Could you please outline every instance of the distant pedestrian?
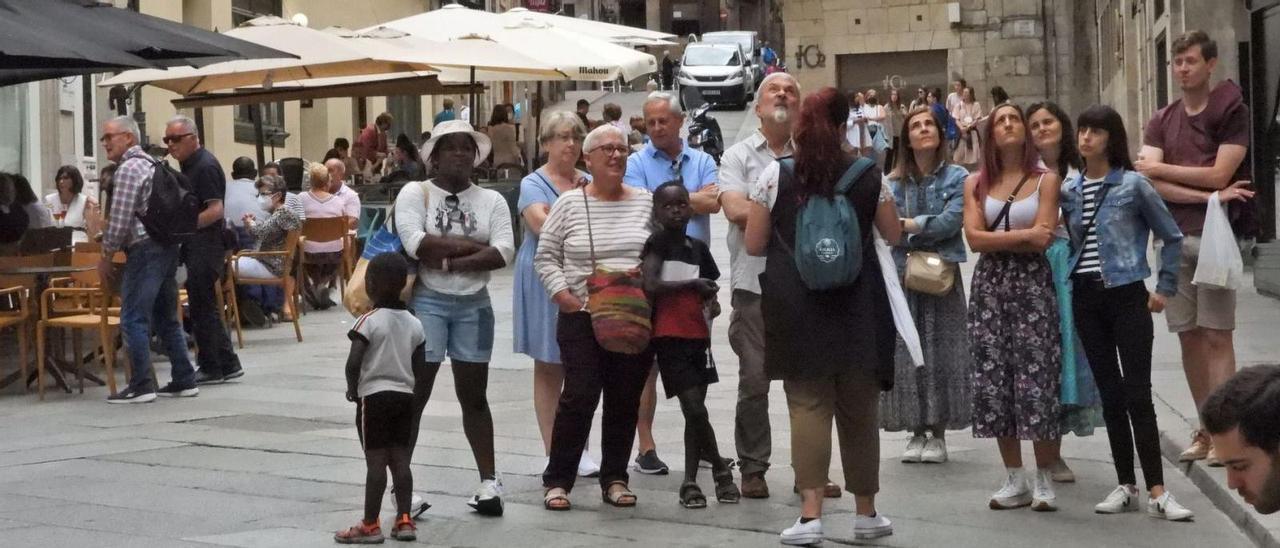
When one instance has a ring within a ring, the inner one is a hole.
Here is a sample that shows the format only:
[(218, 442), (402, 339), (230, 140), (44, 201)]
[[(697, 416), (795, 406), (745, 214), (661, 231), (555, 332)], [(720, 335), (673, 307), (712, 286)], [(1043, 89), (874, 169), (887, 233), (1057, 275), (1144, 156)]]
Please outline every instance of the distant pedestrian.
[(456, 119), (457, 115), (454, 109), (454, 101), (450, 98), (444, 98), (442, 102), (442, 110), (433, 117), (433, 125), (438, 125), (444, 122), (454, 120)]
[(761, 51), (761, 60), (766, 67), (775, 65), (779, 60), (778, 56), (775, 50), (771, 46), (768, 40), (762, 42)]
[(579, 99), (576, 103), (575, 109), (576, 113), (583, 125), (585, 127), (589, 129), (593, 126), (593, 122), (589, 119), (588, 115), (590, 108), (590, 102), (585, 99)]
[(361, 167), (373, 173), (381, 173), (383, 164), (389, 153), (388, 136), (393, 120), (391, 113), (383, 112), (376, 117), (374, 123), (367, 125), (359, 134), (356, 151), (357, 159), (366, 164)]
[(673, 89), (676, 63), (670, 56), (670, 51), (664, 50), (662, 59), (660, 65), (662, 80), (661, 86), (664, 91)]
[(342, 544), (380, 543), (384, 540), (379, 521), (383, 493), (387, 487), (387, 472), (389, 468), (395, 485), (399, 487), (395, 492), (396, 517), (391, 535), (394, 540), (411, 541), (416, 540), (416, 527), (410, 514), (413, 479), (410, 464), (414, 428), (429, 391), (430, 380), (425, 359), (425, 337), (421, 324), (400, 297), (408, 272), (408, 264), (399, 253), (383, 253), (371, 259), (366, 274), (366, 288), (374, 308), (356, 320), (348, 335), (351, 340), (351, 347), (345, 368), (347, 400), (357, 403), (356, 425), (367, 468), (364, 503), (364, 517), (359, 524), (334, 534), (335, 541)]

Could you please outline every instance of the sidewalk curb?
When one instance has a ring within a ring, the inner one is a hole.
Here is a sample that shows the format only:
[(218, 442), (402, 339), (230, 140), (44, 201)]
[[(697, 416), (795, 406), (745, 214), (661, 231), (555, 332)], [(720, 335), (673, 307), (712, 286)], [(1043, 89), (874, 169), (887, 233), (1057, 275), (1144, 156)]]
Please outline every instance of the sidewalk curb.
[[(1224, 514), (1251, 540), (1259, 547), (1268, 548), (1280, 548), (1280, 540), (1258, 520), (1258, 516), (1241, 499), (1210, 473), (1202, 462), (1183, 463), (1178, 461), (1179, 454), (1187, 448), (1189, 435), (1181, 435), (1182, 442), (1176, 441), (1175, 436), (1184, 433), (1178, 428), (1179, 432), (1172, 434), (1166, 429), (1161, 429), (1160, 434), (1161, 447), (1163, 456), (1178, 469)], [(1183, 420), (1188, 434), (1193, 427), (1177, 411), (1157, 397), (1157, 402), (1168, 410), (1168, 414), (1176, 415)]]

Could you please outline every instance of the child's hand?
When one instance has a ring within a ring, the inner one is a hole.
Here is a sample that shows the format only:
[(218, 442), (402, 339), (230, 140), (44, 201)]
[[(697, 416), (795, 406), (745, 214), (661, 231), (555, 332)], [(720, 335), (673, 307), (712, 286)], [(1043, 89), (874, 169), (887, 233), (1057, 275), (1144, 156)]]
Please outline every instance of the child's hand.
[(696, 291), (704, 298), (710, 298), (715, 296), (718, 292), (718, 286), (714, 281), (706, 279), (699, 279), (694, 281), (693, 286)]
[(350, 402), (356, 402), (358, 398), (356, 391), (352, 390), (348, 390), (345, 395), (346, 400)]

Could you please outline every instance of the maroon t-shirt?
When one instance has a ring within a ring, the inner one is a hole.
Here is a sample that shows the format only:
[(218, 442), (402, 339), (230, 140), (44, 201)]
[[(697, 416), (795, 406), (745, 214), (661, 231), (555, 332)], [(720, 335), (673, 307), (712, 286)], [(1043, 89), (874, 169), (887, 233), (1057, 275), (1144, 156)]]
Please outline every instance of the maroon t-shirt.
[[(1244, 103), (1239, 87), (1231, 80), (1220, 82), (1210, 93), (1208, 105), (1199, 114), (1187, 115), (1181, 98), (1157, 112), (1148, 123), (1144, 133), (1144, 145), (1163, 149), (1163, 163), (1193, 167), (1208, 167), (1214, 165), (1220, 144), (1232, 144), (1248, 147), (1250, 141), (1248, 108)], [(1197, 235), (1202, 231), (1205, 217), (1205, 204), (1166, 203), (1178, 226), (1184, 234)], [(1234, 180), (1249, 179), (1247, 161), (1242, 161), (1236, 172)]]

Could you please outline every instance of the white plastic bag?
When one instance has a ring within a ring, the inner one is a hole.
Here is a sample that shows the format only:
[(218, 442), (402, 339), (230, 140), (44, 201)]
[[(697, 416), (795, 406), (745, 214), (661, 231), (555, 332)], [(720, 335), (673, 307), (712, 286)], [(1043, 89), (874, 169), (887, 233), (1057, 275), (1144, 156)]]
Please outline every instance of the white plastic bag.
[(1209, 197), (1198, 256), (1198, 262), (1192, 283), (1198, 286), (1234, 290), (1240, 287), (1243, 274), (1243, 261), (1232, 229), (1228, 220), (1226, 204), (1221, 204), (1217, 191)]
[(924, 366), (924, 359), (919, 334), (914, 323), (905, 295), (898, 279), (897, 268), (893, 259), (890, 249), (878, 231), (873, 228), (873, 238), (880, 267), (891, 306), (895, 326), (899, 334), (903, 339), (914, 364), (918, 367)]

